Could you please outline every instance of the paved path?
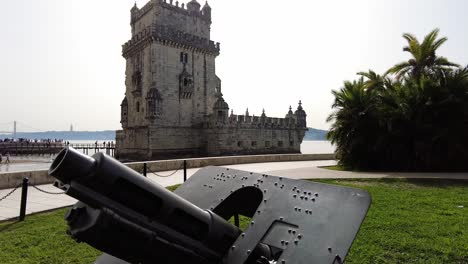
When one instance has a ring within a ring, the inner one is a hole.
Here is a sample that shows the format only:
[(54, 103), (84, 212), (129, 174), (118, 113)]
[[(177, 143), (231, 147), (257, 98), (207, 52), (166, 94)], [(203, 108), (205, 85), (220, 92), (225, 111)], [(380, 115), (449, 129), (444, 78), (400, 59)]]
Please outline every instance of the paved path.
[[(319, 168), (319, 166), (324, 166), (335, 165), (336, 161), (331, 160), (329, 161), (310, 161), (288, 162), (245, 164), (225, 166), (229, 168), (263, 173), (271, 175), (287, 177), (296, 179), (329, 178), (409, 178), (437, 178), (460, 179), (468, 180), (468, 173), (366, 173), (335, 171)], [(39, 212), (67, 206), (74, 204), (76, 200), (66, 195), (52, 195), (40, 192), (30, 186), (28, 191), (27, 214)], [(0, 221), (17, 217), (19, 212), (19, 208), (21, 192), (19, 189), (0, 203)], [(147, 174), (150, 179), (164, 186), (179, 184), (183, 182), (183, 171), (178, 171), (174, 175), (165, 178), (157, 176), (153, 174)], [(50, 192), (59, 192), (60, 190), (50, 185), (41, 185), (40, 188)], [(190, 177), (200, 169), (196, 168), (187, 170), (187, 176)], [(0, 190), (0, 198), (9, 193), (12, 189)], [(157, 172), (161, 175), (170, 175), (173, 171)]]

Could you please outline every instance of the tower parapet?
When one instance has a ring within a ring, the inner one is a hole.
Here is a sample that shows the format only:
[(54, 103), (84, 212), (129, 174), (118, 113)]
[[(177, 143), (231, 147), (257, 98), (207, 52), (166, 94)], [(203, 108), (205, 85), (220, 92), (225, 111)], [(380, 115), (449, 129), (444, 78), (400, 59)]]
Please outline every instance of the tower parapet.
[(306, 128), (305, 119), (305, 111), (302, 109), (297, 111), (297, 117), (293, 114), (291, 108), (289, 114), (284, 118), (275, 118), (266, 116), (264, 110), (261, 116), (250, 116), (247, 110), (245, 115), (235, 115), (232, 111), (229, 117), (227, 118), (228, 108), (224, 108), (223, 116), (226, 118), (220, 119), (217, 117), (213, 116), (210, 120), (205, 127), (219, 127), (220, 120), (223, 121), (225, 128), (266, 128), (289, 129), (302, 129)]
[(175, 30), (169, 26), (159, 25), (151, 25), (148, 26), (137, 34), (133, 36), (131, 40), (122, 45), (122, 53), (125, 58), (127, 58), (132, 55), (133, 51), (137, 51), (142, 49), (154, 41), (158, 41), (168, 45), (191, 50), (198, 51), (202, 53), (208, 53), (217, 56), (220, 52), (220, 43), (204, 38), (181, 31)]
[[(207, 11), (206, 7), (206, 3), (202, 10), (201, 5), (195, 0), (191, 0), (186, 6), (183, 2), (180, 6), (179, 1), (167, 0), (159, 0), (159, 4), (163, 7), (179, 13), (182, 14), (191, 16), (195, 17), (199, 17), (210, 23), (211, 23), (211, 7), (208, 13)], [(204, 10), (207, 12), (203, 13), (203, 11)], [(209, 12), (209, 17), (208, 15)]]

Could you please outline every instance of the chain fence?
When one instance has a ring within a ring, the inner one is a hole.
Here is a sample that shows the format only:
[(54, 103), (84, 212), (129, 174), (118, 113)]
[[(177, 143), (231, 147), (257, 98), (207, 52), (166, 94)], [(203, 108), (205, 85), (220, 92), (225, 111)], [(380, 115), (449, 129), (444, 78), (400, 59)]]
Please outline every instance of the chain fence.
[[(28, 185), (33, 188), (40, 192), (52, 195), (59, 195), (67, 193), (65, 191), (61, 192), (53, 192), (47, 191), (43, 189), (42, 189), (35, 185), (29, 182), (28, 181)], [(0, 202), (1, 202), (7, 198), (20, 188), (22, 185), (22, 183), (17, 184), (12, 190), (2, 197), (0, 198)]]
[(35, 185), (31, 183), (29, 183), (29, 187), (30, 186), (39, 191), (40, 192), (52, 195), (59, 195), (67, 193), (65, 191), (61, 192), (53, 192), (47, 191), (38, 187)]
[(0, 202), (7, 198), (8, 197), (12, 194), (22, 186), (22, 183), (20, 183), (15, 187), (8, 193), (2, 197), (0, 198)]
[(184, 164), (182, 162), (182, 164), (179, 168), (167, 175), (162, 175), (155, 172), (150, 169), (148, 165), (147, 168), (148, 172), (153, 174), (159, 177), (166, 178), (172, 176), (182, 169), (184, 168)]

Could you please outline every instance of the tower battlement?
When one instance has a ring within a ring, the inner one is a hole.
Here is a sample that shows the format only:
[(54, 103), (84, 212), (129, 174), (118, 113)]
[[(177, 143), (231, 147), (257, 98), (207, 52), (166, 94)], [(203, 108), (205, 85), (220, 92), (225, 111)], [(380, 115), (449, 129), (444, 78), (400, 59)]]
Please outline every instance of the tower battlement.
[(206, 3), (201, 9), (201, 5), (195, 0), (192, 0), (186, 4), (178, 1), (170, 0), (152, 0), (139, 9), (135, 3), (134, 7), (131, 10), (131, 17), (132, 35), (138, 34), (142, 30), (150, 24), (155, 25), (159, 25), (170, 26), (176, 30), (209, 39), (210, 37), (211, 13), (211, 7)]
[(169, 9), (175, 12), (178, 12), (185, 15), (189, 16), (198, 17), (204, 20), (207, 22), (211, 23), (211, 12), (207, 12), (207, 9), (205, 8), (200, 9), (200, 5), (198, 2), (194, 1), (187, 3), (187, 5), (178, 1), (168, 0), (160, 0), (160, 5), (165, 8)]
[[(155, 4), (157, 4), (164, 8), (168, 9), (174, 12), (178, 12), (187, 16), (198, 17), (206, 21), (207, 22), (211, 23), (211, 8), (205, 5), (205, 7), (200, 9), (200, 5), (198, 3), (190, 5), (190, 1), (187, 5), (178, 1), (168, 0), (153, 0), (144, 5), (142, 8), (138, 8), (135, 3), (135, 7), (131, 9), (131, 24), (136, 22), (153, 8)], [(196, 5), (196, 4), (198, 4), (198, 9)]]
[(143, 29), (133, 36), (131, 40), (122, 45), (122, 55), (126, 58), (132, 55), (133, 51), (140, 50), (146, 44), (148, 44), (153, 41), (163, 42), (165, 44), (189, 50), (197, 51), (203, 53), (207, 53), (215, 55), (219, 55), (220, 49), (220, 43), (178, 30), (176, 30), (169, 26), (159, 25), (150, 25)]

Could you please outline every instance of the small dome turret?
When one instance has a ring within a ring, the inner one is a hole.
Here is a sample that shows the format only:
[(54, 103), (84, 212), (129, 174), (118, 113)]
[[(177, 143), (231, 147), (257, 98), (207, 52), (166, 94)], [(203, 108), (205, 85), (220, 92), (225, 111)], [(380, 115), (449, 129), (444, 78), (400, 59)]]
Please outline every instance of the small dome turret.
[(201, 5), (195, 0), (191, 0), (188, 4), (187, 2), (187, 9), (189, 12), (193, 12), (198, 13), (200, 12)]
[(128, 124), (128, 101), (126, 96), (125, 96), (121, 103), (121, 118), (120, 122), (123, 128), (126, 128)]
[(299, 103), (297, 110), (294, 113), (294, 115), (297, 121), (297, 124), (301, 127), (307, 127), (306, 122), (306, 118), (307, 116), (305, 111), (303, 110), (302, 103), (300, 100)]
[(211, 11), (211, 7), (209, 5), (207, 1), (206, 1), (202, 9), (202, 11)]
[(125, 96), (121, 103), (121, 106), (128, 106), (128, 101), (126, 96)]
[(211, 22), (211, 8), (208, 3), (209, 2), (205, 2), (205, 4), (202, 9), (202, 17), (203, 17), (209, 21)]
[(288, 118), (292, 118), (294, 114), (292, 110), (292, 108), (290, 105), (289, 110), (286, 116), (284, 117)]
[(225, 110), (223, 109), (229, 109), (229, 106), (222, 97), (219, 97), (216, 102), (213, 108), (217, 110), (221, 109)]
[(215, 103), (213, 107), (214, 115), (214, 117), (217, 123), (218, 122), (224, 123), (228, 120), (229, 110), (229, 106), (220, 95)]
[(134, 12), (139, 10), (138, 6), (137, 8), (137, 4), (136, 1), (134, 5), (131, 9), (131, 12)]

